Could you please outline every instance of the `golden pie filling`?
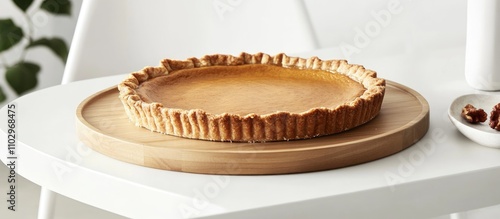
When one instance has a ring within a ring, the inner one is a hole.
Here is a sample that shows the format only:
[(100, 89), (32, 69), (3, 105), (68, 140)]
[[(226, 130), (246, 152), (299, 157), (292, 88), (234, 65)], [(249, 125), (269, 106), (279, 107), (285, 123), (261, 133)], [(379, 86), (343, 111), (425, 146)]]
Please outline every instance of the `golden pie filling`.
[(337, 133), (356, 127), (373, 119), (380, 110), (385, 90), (385, 80), (376, 77), (376, 73), (357, 65), (351, 65), (342, 60), (323, 61), (317, 58), (303, 59), (279, 54), (275, 56), (260, 53), (254, 55), (243, 53), (239, 56), (217, 55), (193, 58), (186, 61), (164, 60), (159, 67), (148, 67), (138, 72), (133, 73), (119, 85), (120, 97), (129, 118), (135, 125), (157, 132), (182, 137), (218, 141), (237, 141), (260, 142), (310, 138)]
[(138, 94), (147, 102), (158, 102), (169, 108), (186, 109), (200, 109), (211, 114), (220, 114), (227, 113), (242, 116), (250, 114), (264, 115), (279, 112), (302, 113), (314, 108), (326, 107), (334, 108), (341, 104), (352, 101), (366, 90), (363, 86), (344, 75), (332, 73), (320, 70), (304, 70), (267, 65), (254, 65), (226, 66), (219, 66), (179, 70), (164, 76), (157, 77), (140, 85), (137, 89)]

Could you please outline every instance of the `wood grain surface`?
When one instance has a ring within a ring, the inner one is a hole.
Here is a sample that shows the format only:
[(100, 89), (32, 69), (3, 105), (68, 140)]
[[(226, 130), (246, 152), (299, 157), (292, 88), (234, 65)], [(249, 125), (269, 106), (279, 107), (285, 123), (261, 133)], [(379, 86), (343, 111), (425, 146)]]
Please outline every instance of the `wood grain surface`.
[(366, 124), (342, 133), (310, 139), (289, 141), (258, 143), (245, 143), (215, 142), (183, 138), (156, 133), (133, 125), (128, 119), (121, 103), (118, 98), (118, 90), (114, 87), (106, 89), (89, 97), (80, 104), (76, 111), (77, 123), (77, 133), (81, 141), (96, 151), (115, 159), (143, 166), (167, 170), (197, 173), (214, 174), (246, 175), (263, 174), (279, 174), (305, 172), (333, 169), (364, 163), (385, 157), (401, 151), (415, 143), (425, 135), (429, 127), (429, 106), (427, 102), (420, 94), (405, 86), (391, 81), (387, 81), (386, 93), (380, 114), (374, 119)]

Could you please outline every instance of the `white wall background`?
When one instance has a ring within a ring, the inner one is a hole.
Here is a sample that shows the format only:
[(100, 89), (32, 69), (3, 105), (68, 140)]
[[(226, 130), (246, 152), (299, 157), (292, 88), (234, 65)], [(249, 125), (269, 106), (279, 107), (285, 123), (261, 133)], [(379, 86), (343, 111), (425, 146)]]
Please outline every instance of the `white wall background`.
[[(318, 41), (322, 47), (338, 47), (344, 43), (355, 45), (355, 37), (359, 34), (359, 30), (370, 36), (367, 45), (363, 44), (360, 52), (353, 55), (349, 58), (360, 56), (368, 57), (395, 54), (431, 47), (440, 48), (465, 45), (466, 19), (466, 0), (353, 0), (349, 1), (341, 0), (305, 0), (308, 8)], [(388, 18), (382, 14), (391, 14)]]

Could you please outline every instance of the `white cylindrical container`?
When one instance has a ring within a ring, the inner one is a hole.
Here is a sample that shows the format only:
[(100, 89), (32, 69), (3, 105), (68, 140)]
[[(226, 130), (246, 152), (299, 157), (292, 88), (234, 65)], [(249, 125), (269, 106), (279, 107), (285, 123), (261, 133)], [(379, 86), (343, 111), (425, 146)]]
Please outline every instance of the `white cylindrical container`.
[(469, 85), (476, 89), (489, 91), (500, 90), (500, 0), (468, 0), (467, 7), (467, 31), (466, 46), (465, 69), (465, 77)]

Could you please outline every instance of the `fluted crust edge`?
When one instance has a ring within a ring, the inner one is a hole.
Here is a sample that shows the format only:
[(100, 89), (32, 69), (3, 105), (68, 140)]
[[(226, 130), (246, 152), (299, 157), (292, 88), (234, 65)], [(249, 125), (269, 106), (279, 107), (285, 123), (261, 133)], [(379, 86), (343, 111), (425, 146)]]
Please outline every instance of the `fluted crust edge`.
[[(385, 92), (385, 80), (377, 77), (376, 72), (366, 69), (362, 66), (350, 64), (345, 60), (322, 60), (316, 57), (308, 58), (291, 57), (281, 53), (274, 56), (262, 53), (252, 54), (242, 53), (238, 56), (217, 54), (204, 56), (200, 58), (191, 58), (183, 61), (167, 59), (162, 60), (159, 66), (153, 67), (146, 67), (139, 71), (132, 73), (118, 85), (120, 99), (131, 122), (138, 126), (160, 133), (188, 138), (216, 141), (247, 142), (259, 142), (304, 139), (333, 134), (345, 131), (366, 123), (378, 115), (381, 108)], [(143, 101), (136, 91), (137, 87), (143, 82), (179, 69), (204, 67), (209, 66), (221, 66), (242, 65), (245, 64), (260, 64), (273, 65), (303, 69), (317, 69), (344, 74), (363, 85), (366, 90), (361, 96), (352, 101), (333, 108), (314, 108), (302, 113), (278, 112), (264, 115), (250, 114), (242, 116), (225, 113), (221, 114), (210, 114), (200, 109), (174, 109), (165, 107), (160, 103)]]

